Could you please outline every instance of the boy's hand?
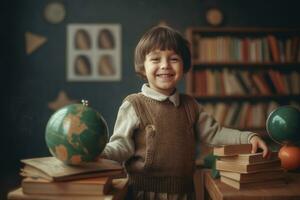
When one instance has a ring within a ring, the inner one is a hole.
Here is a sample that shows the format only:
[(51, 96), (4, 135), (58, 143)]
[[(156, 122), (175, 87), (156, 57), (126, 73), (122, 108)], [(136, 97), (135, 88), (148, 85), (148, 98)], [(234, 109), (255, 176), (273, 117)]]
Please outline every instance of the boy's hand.
[(263, 150), (263, 157), (266, 158), (269, 153), (269, 150), (266, 144), (261, 138), (257, 136), (253, 136), (250, 140), (250, 142), (252, 145), (252, 153), (256, 153), (258, 148), (259, 148)]

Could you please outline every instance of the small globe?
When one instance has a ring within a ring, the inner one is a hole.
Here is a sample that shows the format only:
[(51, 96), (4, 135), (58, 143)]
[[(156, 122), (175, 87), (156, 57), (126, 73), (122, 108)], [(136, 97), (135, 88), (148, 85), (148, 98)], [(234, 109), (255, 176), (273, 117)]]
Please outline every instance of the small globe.
[(93, 161), (101, 154), (108, 140), (108, 130), (106, 122), (100, 113), (85, 105), (79, 104), (71, 104), (60, 109), (51, 116), (47, 124), (45, 134), (45, 140), (51, 154), (66, 164), (75, 165)]
[(294, 144), (299, 143), (300, 139), (300, 111), (296, 108), (292, 106), (281, 106), (271, 112), (267, 119), (266, 124), (267, 131), (270, 137), (276, 142), (282, 144)]

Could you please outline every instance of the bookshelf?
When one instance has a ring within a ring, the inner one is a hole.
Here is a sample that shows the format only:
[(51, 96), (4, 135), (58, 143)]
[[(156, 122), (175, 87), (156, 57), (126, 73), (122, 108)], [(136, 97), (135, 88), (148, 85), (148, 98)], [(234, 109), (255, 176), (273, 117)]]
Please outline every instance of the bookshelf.
[(281, 105), (291, 104), (300, 107), (300, 28), (209, 28), (191, 27), (187, 29), (186, 35), (191, 44), (192, 60), (193, 68), (187, 73), (186, 80), (186, 92), (194, 97), (205, 106), (206, 111), (212, 114), (222, 125), (243, 130), (248, 130), (257, 132), (262, 134), (266, 134), (265, 124), (267, 117), (272, 110)]

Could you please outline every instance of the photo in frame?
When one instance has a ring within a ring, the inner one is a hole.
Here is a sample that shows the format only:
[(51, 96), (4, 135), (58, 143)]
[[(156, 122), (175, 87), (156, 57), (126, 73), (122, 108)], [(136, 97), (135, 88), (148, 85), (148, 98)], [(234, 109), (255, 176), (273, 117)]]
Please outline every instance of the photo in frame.
[(68, 24), (67, 29), (67, 81), (121, 81), (121, 24)]

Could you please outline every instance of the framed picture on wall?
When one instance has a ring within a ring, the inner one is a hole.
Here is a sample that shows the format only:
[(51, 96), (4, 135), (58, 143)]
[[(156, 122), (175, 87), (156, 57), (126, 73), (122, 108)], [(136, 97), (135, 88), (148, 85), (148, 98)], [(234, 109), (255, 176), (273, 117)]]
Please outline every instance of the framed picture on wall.
[(117, 24), (69, 24), (67, 28), (67, 81), (121, 81), (121, 25)]

